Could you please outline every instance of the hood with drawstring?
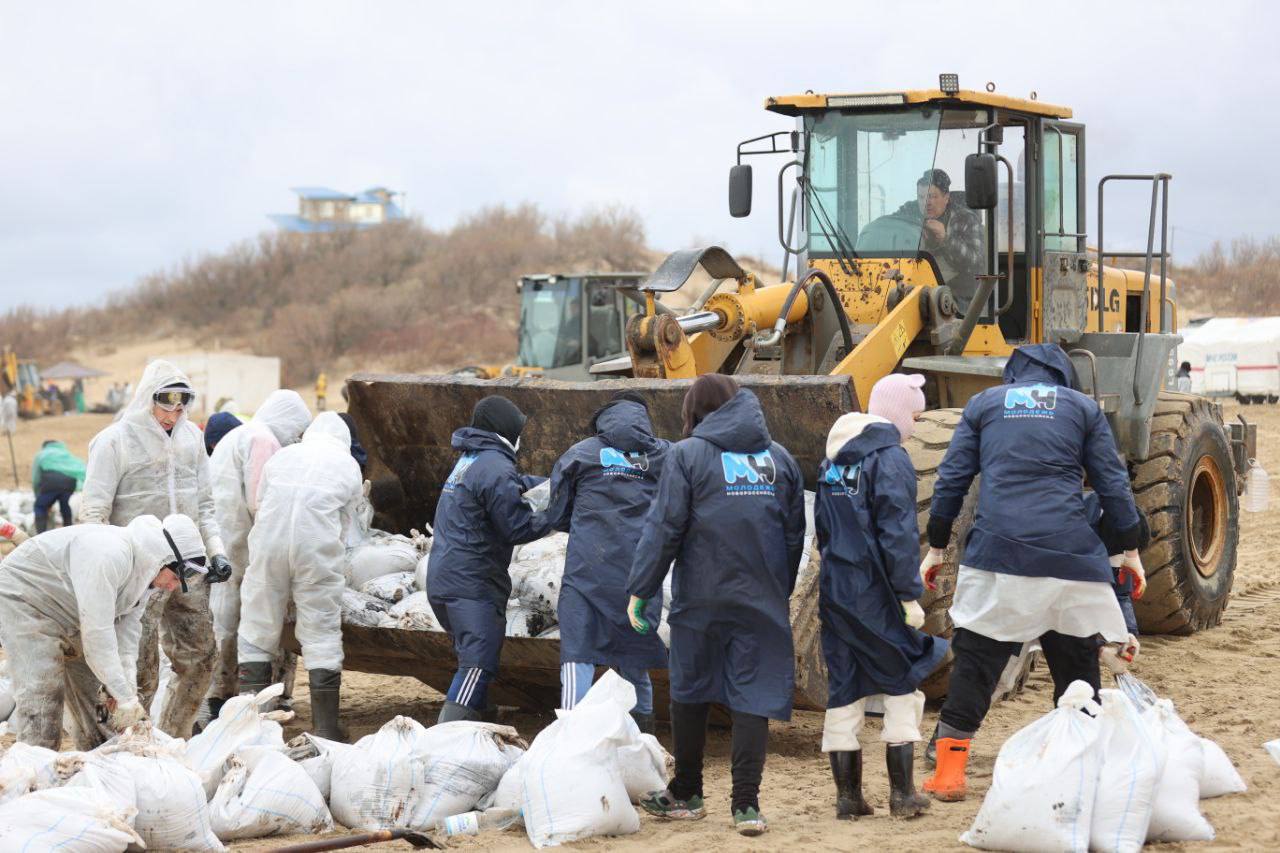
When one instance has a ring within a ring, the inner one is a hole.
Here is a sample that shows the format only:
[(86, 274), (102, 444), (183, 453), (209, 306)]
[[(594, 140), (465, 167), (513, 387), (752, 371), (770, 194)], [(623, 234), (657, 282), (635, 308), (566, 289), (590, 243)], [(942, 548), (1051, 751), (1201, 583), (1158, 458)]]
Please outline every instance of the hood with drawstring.
[(251, 423), (266, 425), (282, 447), (298, 442), (312, 420), (310, 412), (301, 396), (295, 391), (288, 389), (281, 389), (271, 393), (253, 415)]

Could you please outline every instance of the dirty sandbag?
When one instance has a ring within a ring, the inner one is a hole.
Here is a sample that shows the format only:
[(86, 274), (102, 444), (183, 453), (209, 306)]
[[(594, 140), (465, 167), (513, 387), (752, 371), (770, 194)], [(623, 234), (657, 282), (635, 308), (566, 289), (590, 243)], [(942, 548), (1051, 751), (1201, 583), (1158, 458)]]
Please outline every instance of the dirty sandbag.
[(397, 716), (383, 727), (335, 756), (331, 777), (330, 806), (335, 819), (352, 829), (428, 828), (441, 819), (473, 810), (478, 802), (491, 792), (523, 751), (524, 743), (512, 727), (460, 721), (440, 724), (427, 729), (411, 718)]
[(420, 592), (427, 593), (427, 579), (430, 560), (430, 554), (428, 553), (419, 559), (414, 571), (415, 589)]
[(264, 712), (266, 708), (283, 694), (284, 687), (281, 682), (269, 686), (256, 695), (242, 694), (226, 701), (219, 714), (201, 733), (192, 737), (186, 746), (185, 755), (190, 766), (200, 775), (206, 798), (211, 799), (219, 786), (227, 759), (239, 749), (251, 746), (268, 746), (280, 751), (284, 746), (283, 732), (278, 717), (292, 718), (292, 712)]
[(1054, 710), (1015, 733), (998, 751), (992, 782), (971, 828), (960, 839), (964, 844), (989, 850), (1086, 853), (1089, 847), (1091, 819), (1099, 775), (1100, 708), (1093, 700), (1093, 687), (1080, 680), (1071, 682)]
[(665, 789), (674, 771), (674, 759), (662, 746), (655, 736), (648, 734), (639, 734), (634, 742), (618, 748), (617, 753), (624, 784), (632, 803), (638, 803), (647, 796)]
[(527, 836), (536, 848), (555, 846), (583, 838), (632, 834), (640, 829), (639, 815), (631, 803), (617, 751), (637, 741), (638, 730), (627, 712), (635, 703), (634, 688), (611, 670), (593, 685), (585, 698), (572, 710), (558, 712), (558, 719), (543, 730), (511, 772), (517, 775), (510, 783), (504, 779), (493, 806), (506, 807), (504, 801), (518, 797)]
[(1103, 756), (1090, 827), (1090, 847), (1098, 853), (1134, 853), (1144, 846), (1153, 810), (1156, 791), (1167, 760), (1163, 734), (1144, 723), (1141, 710), (1118, 689), (1101, 690), (1102, 708), (1099, 747)]
[(130, 846), (141, 847), (146, 841), (132, 826), (137, 808), (116, 801), (101, 791), (78, 788), (56, 788), (31, 793), (21, 799), (0, 806), (0, 849), (19, 850), (31, 853), (116, 853)]
[(106, 755), (103, 760), (119, 764), (132, 776), (136, 787), (137, 814), (134, 826), (149, 850), (220, 851), (225, 849), (212, 830), (207, 800), (201, 778), (194, 770), (172, 757), (165, 756), (163, 750), (141, 749), (131, 752), (131, 745), (125, 744)]
[(118, 762), (109, 761), (96, 754), (90, 754), (86, 758), (80, 771), (67, 782), (65, 787), (91, 789), (106, 796), (118, 805), (128, 807), (131, 811), (128, 821), (132, 828), (136, 816), (137, 794), (136, 784), (128, 769)]
[(270, 747), (257, 746), (239, 749), (227, 759), (225, 773), (209, 806), (211, 823), (216, 836), (224, 842), (278, 835), (323, 833), (333, 829), (333, 821), (323, 795), (305, 770), (282, 752)]
[(341, 752), (356, 748), (351, 745), (321, 738), (310, 733), (303, 733), (288, 742), (284, 753), (300, 766), (317, 787), (326, 803), (330, 799), (332, 769), (335, 756)]
[(1153, 812), (1147, 836), (1148, 842), (1214, 840), (1213, 828), (1200, 812), (1200, 781), (1204, 766), (1204, 749), (1200, 738), (1190, 731), (1178, 716), (1170, 700), (1160, 700), (1143, 714), (1144, 721), (1164, 737), (1167, 753), (1165, 768), (1156, 791)]
[(62, 785), (80, 770), (87, 754), (80, 752), (58, 752), (45, 748), (18, 742), (12, 744), (0, 758), (0, 804), (20, 797), (31, 791), (57, 787)]
[(416, 590), (414, 572), (400, 572), (374, 578), (360, 587), (359, 591), (363, 594), (371, 596), (392, 604), (398, 603)]
[(523, 493), (522, 497), (532, 508), (536, 512), (545, 512), (549, 505), (550, 499), (550, 480), (548, 479), (533, 488), (528, 490)]
[(342, 623), (363, 627), (377, 627), (394, 626), (394, 622), (388, 614), (390, 607), (387, 602), (361, 593), (353, 589), (343, 588), (340, 604)]
[(419, 591), (411, 594), (393, 606), (389, 612), (389, 616), (397, 622), (397, 627), (406, 630), (438, 631), (442, 629), (430, 605), (426, 592)]
[(387, 575), (414, 571), (421, 555), (408, 537), (398, 536), (373, 538), (349, 552), (345, 572), (348, 585), (358, 590), (371, 580)]

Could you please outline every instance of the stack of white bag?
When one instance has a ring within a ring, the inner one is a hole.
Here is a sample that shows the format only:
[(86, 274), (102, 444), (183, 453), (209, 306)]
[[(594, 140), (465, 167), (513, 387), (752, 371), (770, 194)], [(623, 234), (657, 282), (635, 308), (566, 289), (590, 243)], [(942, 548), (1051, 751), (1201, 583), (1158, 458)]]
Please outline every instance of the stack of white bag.
[(319, 741), (321, 765), (309, 770), (313, 774), (331, 760), (329, 802), (334, 818), (349, 828), (367, 830), (399, 828), (428, 829), (444, 818), (473, 810), (479, 802), (491, 793), (512, 764), (524, 753), (524, 745), (515, 729), (496, 725), (458, 721), (426, 728), (411, 718), (397, 716), (374, 734), (366, 736), (348, 748)]
[(212, 798), (223, 776), (227, 760), (240, 748), (253, 746), (269, 746), (279, 751), (284, 749), (283, 731), (279, 721), (291, 718), (293, 712), (275, 712), (263, 713), (262, 709), (283, 694), (283, 684), (278, 683), (268, 687), (256, 695), (242, 694), (226, 701), (218, 717), (185, 745), (185, 756), (191, 767), (200, 775), (207, 798)]
[(210, 820), (215, 834), (223, 841), (257, 838), (273, 835), (326, 832), (333, 828), (333, 821), (324, 796), (304, 768), (275, 747), (265, 746), (240, 747), (226, 761), (224, 775), (210, 804)]
[(488, 806), (521, 811), (527, 835), (536, 848), (555, 846), (582, 838), (630, 834), (639, 831), (639, 817), (631, 802), (666, 787), (670, 769), (670, 758), (652, 735), (641, 735), (629, 712), (636, 702), (634, 687), (611, 670), (601, 677), (572, 711), (557, 711), (558, 719), (540, 733), (523, 757), (507, 772)]
[(1192, 733), (1167, 700), (1159, 700), (1131, 676), (1123, 676), (1127, 690), (1102, 690), (1102, 708), (1092, 700), (1092, 687), (1081, 681), (1071, 683), (1055, 710), (1011, 736), (997, 756), (992, 784), (970, 830), (961, 837), (962, 842), (988, 850), (1133, 852), (1148, 842), (1213, 840), (1213, 829), (1199, 811), (1199, 800), (1245, 790), (1245, 784), (1219, 745)]

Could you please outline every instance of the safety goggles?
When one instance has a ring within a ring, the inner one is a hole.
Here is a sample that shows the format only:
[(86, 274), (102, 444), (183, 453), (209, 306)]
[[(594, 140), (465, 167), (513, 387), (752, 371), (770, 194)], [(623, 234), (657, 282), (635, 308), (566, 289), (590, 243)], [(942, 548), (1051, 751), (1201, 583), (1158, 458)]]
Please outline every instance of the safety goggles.
[(153, 396), (153, 402), (163, 410), (169, 412), (185, 409), (194, 401), (195, 394), (188, 390), (163, 390), (156, 392)]
[(189, 559), (183, 557), (179, 549), (168, 531), (162, 528), (166, 540), (175, 555), (176, 560), (165, 565), (170, 570), (179, 578), (182, 592), (186, 594), (189, 590), (187, 579), (206, 573), (205, 557), (201, 556)]

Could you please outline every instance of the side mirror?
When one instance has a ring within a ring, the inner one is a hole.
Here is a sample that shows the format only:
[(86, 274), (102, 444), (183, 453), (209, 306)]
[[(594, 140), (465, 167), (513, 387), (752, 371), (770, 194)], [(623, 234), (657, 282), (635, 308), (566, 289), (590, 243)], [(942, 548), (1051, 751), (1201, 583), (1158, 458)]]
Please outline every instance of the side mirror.
[(967, 156), (965, 162), (965, 196), (967, 207), (976, 210), (990, 210), (997, 208), (998, 198), (998, 182), (997, 159), (993, 153), (975, 153)]
[(731, 217), (742, 218), (750, 214), (752, 206), (752, 167), (746, 163), (732, 166), (729, 175), (729, 210)]

